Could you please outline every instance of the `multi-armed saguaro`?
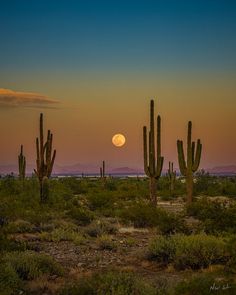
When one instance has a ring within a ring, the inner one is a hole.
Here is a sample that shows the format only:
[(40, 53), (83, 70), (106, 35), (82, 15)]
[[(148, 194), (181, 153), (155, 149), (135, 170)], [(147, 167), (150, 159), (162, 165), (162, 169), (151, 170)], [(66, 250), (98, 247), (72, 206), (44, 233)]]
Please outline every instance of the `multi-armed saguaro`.
[(56, 150), (54, 150), (52, 155), (52, 145), (53, 137), (52, 133), (48, 130), (46, 142), (44, 144), (43, 123), (43, 115), (41, 112), (40, 117), (40, 134), (39, 138), (36, 138), (36, 143), (37, 159), (36, 161), (37, 169), (34, 170), (38, 178), (40, 186), (40, 198), (42, 202), (46, 200), (48, 197), (48, 190), (49, 192), (48, 184), (48, 180), (51, 175), (56, 155)]
[(179, 166), (181, 174), (186, 177), (187, 195), (187, 202), (190, 203), (192, 202), (193, 188), (193, 175), (197, 170), (199, 167), (200, 162), (201, 158), (202, 145), (200, 139), (197, 140), (197, 144), (196, 153), (195, 150), (195, 142), (192, 142), (191, 136), (192, 134), (192, 123), (190, 120), (188, 123), (188, 127), (187, 148), (187, 164), (186, 162), (184, 154), (183, 145), (183, 141), (178, 139), (177, 143), (178, 155)]
[(168, 175), (169, 180), (170, 184), (170, 191), (171, 195), (173, 195), (175, 183), (176, 177), (176, 171), (174, 171), (173, 164), (173, 162), (169, 162), (169, 166), (167, 175)]
[(19, 155), (18, 156), (18, 163), (19, 177), (22, 181), (23, 180), (25, 179), (26, 163), (26, 159), (24, 155), (23, 154), (23, 145), (21, 145), (21, 151)]
[(145, 125), (143, 128), (143, 141), (144, 163), (144, 170), (146, 174), (150, 179), (150, 200), (155, 207), (157, 203), (157, 192), (156, 183), (160, 176), (162, 171), (164, 159), (161, 155), (161, 118), (158, 114), (157, 120), (157, 124), (156, 145), (155, 149), (155, 138), (154, 115), (154, 100), (150, 100), (150, 120), (149, 141), (149, 145), (147, 142), (147, 128)]

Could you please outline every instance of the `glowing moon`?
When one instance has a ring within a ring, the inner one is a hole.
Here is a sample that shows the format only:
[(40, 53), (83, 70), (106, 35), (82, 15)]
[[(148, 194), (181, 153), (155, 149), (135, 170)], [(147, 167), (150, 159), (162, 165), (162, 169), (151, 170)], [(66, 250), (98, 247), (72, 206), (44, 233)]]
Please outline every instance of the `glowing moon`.
[(112, 138), (112, 142), (116, 147), (120, 147), (124, 145), (126, 140), (124, 135), (120, 134), (115, 134)]

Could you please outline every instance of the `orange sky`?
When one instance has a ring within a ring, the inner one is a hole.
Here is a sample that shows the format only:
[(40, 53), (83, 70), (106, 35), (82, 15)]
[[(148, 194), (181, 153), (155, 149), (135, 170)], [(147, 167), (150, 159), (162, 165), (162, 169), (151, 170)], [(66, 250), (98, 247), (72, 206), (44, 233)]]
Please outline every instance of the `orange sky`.
[[(190, 74), (186, 76), (175, 74), (169, 75), (130, 75), (124, 76), (112, 73), (108, 76), (91, 75), (86, 77), (75, 73), (51, 75), (36, 74), (32, 76), (26, 73), (24, 75), (4, 84), (5, 88), (17, 91), (37, 92), (49, 100), (59, 100), (59, 103), (28, 106), (27, 104), (5, 105), (0, 108), (0, 126), (1, 142), (0, 165), (16, 163), (20, 143), (24, 145), (28, 163), (35, 163), (35, 138), (38, 133), (38, 126), (39, 114), (42, 110), (45, 115), (45, 129), (50, 128), (54, 135), (54, 146), (58, 151), (56, 162), (59, 166), (78, 163), (99, 164), (103, 159), (113, 167), (127, 166), (136, 168), (142, 167), (143, 163), (142, 152), (142, 128), (144, 124), (148, 124), (149, 108), (149, 99), (154, 97), (156, 104), (156, 114), (160, 113), (162, 120), (162, 149), (166, 167), (169, 160), (177, 163), (176, 142), (177, 138), (186, 140), (187, 122), (192, 119), (193, 125), (193, 139), (201, 138), (203, 145), (203, 152), (201, 166), (205, 168), (221, 165), (227, 165), (236, 164), (236, 134), (234, 130), (236, 126), (236, 85), (234, 76), (221, 74), (215, 75)], [(123, 148), (115, 148), (110, 141), (115, 132), (125, 134), (127, 142)], [(53, 108), (43, 108), (49, 104)]]

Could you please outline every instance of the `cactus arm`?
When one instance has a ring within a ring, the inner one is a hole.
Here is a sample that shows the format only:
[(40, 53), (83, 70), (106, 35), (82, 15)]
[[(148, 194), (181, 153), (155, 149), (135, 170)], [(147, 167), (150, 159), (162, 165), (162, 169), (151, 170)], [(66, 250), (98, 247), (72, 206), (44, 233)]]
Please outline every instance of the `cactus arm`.
[(188, 129), (187, 146), (187, 169), (188, 171), (191, 170), (192, 164), (192, 141), (191, 137), (192, 127), (192, 123), (190, 120), (188, 123)]
[(183, 141), (179, 140), (177, 142), (178, 158), (179, 165), (180, 171), (182, 175), (186, 176), (187, 172), (187, 168), (184, 154), (183, 145)]
[(143, 145), (144, 161), (144, 170), (147, 176), (150, 177), (150, 173), (148, 165), (148, 161), (147, 157), (148, 159), (147, 146), (147, 129), (145, 125), (143, 128)]
[(162, 170), (163, 169), (164, 157), (159, 157), (158, 162), (156, 168), (155, 178), (158, 179), (160, 178)]
[(201, 158), (202, 146), (200, 139), (198, 139), (197, 144), (197, 146), (195, 158), (193, 163), (192, 170), (194, 172), (196, 172), (199, 167)]

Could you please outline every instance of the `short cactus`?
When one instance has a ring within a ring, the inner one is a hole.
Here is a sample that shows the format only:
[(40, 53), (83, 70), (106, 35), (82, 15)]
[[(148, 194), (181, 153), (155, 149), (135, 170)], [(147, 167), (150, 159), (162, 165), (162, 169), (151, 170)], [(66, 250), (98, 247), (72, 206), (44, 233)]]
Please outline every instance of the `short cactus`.
[(18, 156), (18, 162), (19, 178), (20, 180), (24, 180), (25, 179), (26, 169), (26, 159), (24, 155), (23, 154), (23, 145), (21, 145), (21, 151), (19, 155)]
[(174, 171), (173, 164), (173, 162), (169, 162), (169, 166), (167, 174), (169, 180), (170, 186), (170, 192), (172, 196), (174, 192), (174, 188), (176, 179), (176, 171)]
[(192, 142), (191, 135), (192, 137), (192, 123), (190, 120), (188, 123), (188, 127), (187, 148), (187, 162), (186, 162), (184, 154), (183, 145), (183, 141), (178, 139), (177, 143), (178, 157), (180, 171), (182, 175), (186, 177), (187, 195), (187, 203), (191, 203), (192, 202), (193, 194), (193, 177), (194, 173), (198, 170), (200, 163), (201, 158), (202, 146), (200, 139), (197, 140), (197, 144), (196, 153), (195, 150), (195, 142)]

